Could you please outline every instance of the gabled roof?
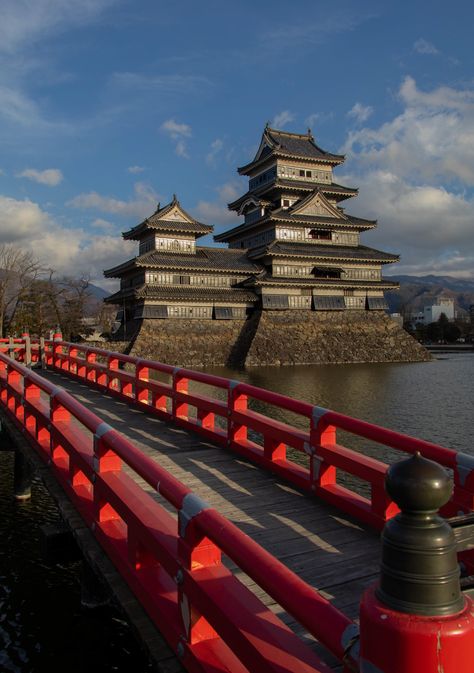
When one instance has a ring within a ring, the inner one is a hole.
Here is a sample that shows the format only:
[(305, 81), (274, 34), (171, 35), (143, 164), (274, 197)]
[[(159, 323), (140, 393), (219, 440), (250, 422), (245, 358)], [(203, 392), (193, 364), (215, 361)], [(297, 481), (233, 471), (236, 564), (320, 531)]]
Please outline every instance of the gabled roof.
[(291, 191), (301, 193), (313, 191), (316, 187), (324, 194), (334, 195), (339, 196), (341, 200), (358, 195), (358, 188), (350, 188), (334, 183), (318, 183), (307, 181), (302, 181), (291, 179), (287, 179), (277, 178), (276, 180), (249, 191), (234, 201), (228, 204), (229, 210), (237, 210), (242, 206), (243, 202), (252, 197), (260, 201), (263, 195), (274, 190), (283, 193)]
[(295, 216), (301, 215), (306, 216), (312, 216), (334, 217), (332, 218), (347, 220), (347, 218), (342, 211), (331, 204), (324, 195), (320, 189), (317, 188), (304, 198), (296, 202), (288, 209), (290, 215)]
[(147, 233), (151, 230), (168, 232), (173, 233), (189, 233), (196, 234), (196, 238), (212, 232), (214, 227), (201, 223), (196, 220), (183, 209), (175, 194), (173, 200), (161, 209), (159, 202), (156, 210), (153, 214), (138, 225), (123, 233), (123, 238), (127, 240), (140, 240)]
[(264, 225), (271, 226), (282, 222), (293, 225), (297, 227), (318, 227), (321, 225), (329, 225), (324, 228), (332, 228), (335, 226), (339, 229), (343, 229), (361, 231), (368, 230), (376, 227), (377, 221), (360, 218), (340, 212), (339, 217), (319, 215), (307, 215), (296, 213), (292, 213), (290, 209), (286, 208), (280, 207), (265, 215), (260, 219), (250, 223), (243, 223), (231, 229), (214, 236), (215, 242), (227, 242), (255, 229)]
[(270, 128), (268, 125), (264, 130), (259, 148), (253, 160), (248, 164), (238, 169), (239, 174), (245, 175), (252, 171), (255, 167), (266, 161), (270, 156), (274, 156), (322, 162), (334, 165), (342, 163), (345, 157), (327, 152), (317, 145), (309, 129), (307, 134), (297, 134)]

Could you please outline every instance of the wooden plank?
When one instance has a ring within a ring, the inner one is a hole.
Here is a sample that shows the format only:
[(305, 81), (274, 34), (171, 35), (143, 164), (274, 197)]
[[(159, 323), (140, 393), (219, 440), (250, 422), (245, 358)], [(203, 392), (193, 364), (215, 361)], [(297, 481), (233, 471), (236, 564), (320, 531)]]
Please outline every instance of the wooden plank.
[[(340, 609), (353, 618), (357, 617), (360, 597), (365, 588), (376, 579), (379, 571), (380, 542), (379, 536), (330, 506), (288, 484), (251, 463), (182, 429), (167, 425), (160, 420), (129, 407), (115, 398), (107, 397), (81, 386), (67, 378), (48, 371), (46, 377), (61, 385), (127, 437), (143, 451), (212, 505), (312, 586), (319, 589)], [(228, 559), (224, 559), (226, 566), (296, 633), (308, 640), (303, 628), (269, 596)], [(141, 479), (135, 475), (134, 480), (176, 516), (175, 510)], [(311, 637), (316, 651), (322, 649)], [(128, 474), (133, 475), (132, 471), (125, 467)]]

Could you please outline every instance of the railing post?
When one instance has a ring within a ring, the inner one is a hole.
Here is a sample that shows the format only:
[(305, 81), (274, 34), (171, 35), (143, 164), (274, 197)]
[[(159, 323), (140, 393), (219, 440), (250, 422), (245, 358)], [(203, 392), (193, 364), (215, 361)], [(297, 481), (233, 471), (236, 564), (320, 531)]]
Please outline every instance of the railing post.
[(30, 403), (38, 402), (40, 399), (41, 392), (39, 387), (33, 383), (28, 378), (24, 378), (24, 398), (25, 402), (24, 407), (24, 424), (28, 432), (37, 440), (37, 427), (36, 416), (30, 411), (29, 406)]
[(135, 391), (136, 401), (145, 404), (149, 405), (149, 389), (146, 384), (149, 380), (149, 368), (143, 365), (137, 360), (135, 367)]
[(30, 337), (27, 333), (25, 336), (24, 334), (25, 346), (25, 358), (24, 363), (27, 367), (31, 367), (32, 360), (31, 347), (31, 341)]
[(247, 441), (248, 431), (247, 425), (240, 423), (235, 420), (233, 412), (247, 411), (248, 405), (248, 396), (239, 392), (239, 381), (233, 381), (229, 381), (228, 398), (227, 444), (230, 448), (234, 442), (238, 443)]
[(379, 584), (368, 589), (362, 598), (360, 616), (360, 670), (390, 673), (440, 673), (470, 673), (472, 669), (472, 653), (474, 649), (474, 613), (472, 600), (461, 593), (455, 541), (453, 531), (447, 522), (439, 516), (438, 511), (450, 498), (453, 483), (442, 466), (417, 454), (392, 466), (387, 473), (386, 486), (389, 495), (402, 511), (386, 523), (382, 536), (382, 564)]
[(52, 363), (54, 368), (62, 369), (61, 368), (61, 360), (60, 356), (62, 352), (62, 346), (59, 340), (55, 338), (54, 337), (53, 348), (53, 354)]
[(8, 348), (8, 352), (9, 356), (11, 359), (15, 359), (15, 354), (14, 341), (13, 337), (9, 336)]
[(63, 446), (60, 437), (60, 428), (56, 426), (59, 423), (69, 423), (71, 418), (71, 414), (61, 403), (56, 396), (63, 390), (58, 387), (57, 391), (52, 393), (50, 397), (50, 438), (51, 444), (50, 449), (52, 462), (58, 467), (69, 469), (69, 454)]
[(323, 417), (328, 411), (327, 409), (315, 406), (311, 417), (310, 434), (310, 446), (308, 452), (310, 456), (310, 481), (312, 490), (316, 491), (317, 489), (332, 485), (336, 483), (336, 468), (318, 455), (318, 447), (328, 445), (334, 445), (336, 442), (336, 427), (325, 423)]
[(173, 384), (172, 414), (174, 419), (180, 418), (188, 420), (188, 403), (177, 400), (177, 393), (188, 393), (188, 388), (189, 380), (184, 375), (180, 374), (180, 369), (176, 368), (173, 372), (172, 380)]
[(87, 351), (85, 359), (87, 364), (86, 365), (86, 377), (88, 381), (96, 382), (96, 371), (92, 366), (91, 368), (87, 365), (96, 363), (96, 353)]
[(178, 514), (178, 558), (182, 568), (178, 570), (176, 578), (178, 589), (178, 600), (180, 611), (182, 630), (181, 638), (176, 652), (186, 667), (187, 648), (202, 641), (219, 637), (215, 630), (201, 614), (198, 606), (193, 604), (189, 598), (189, 584), (192, 580), (191, 575), (203, 568), (221, 564), (221, 551), (212, 541), (203, 535), (196, 523), (196, 519), (202, 511), (209, 509), (210, 505), (193, 493), (188, 493), (184, 498)]
[[(103, 421), (97, 428), (93, 438), (93, 463), (95, 475), (108, 472), (121, 470), (122, 462), (115, 452), (109, 447), (104, 439), (104, 435), (113, 428)], [(109, 521), (121, 521), (120, 517), (107, 500), (102, 495), (99, 482), (95, 476), (94, 482), (93, 495), (93, 502), (94, 510), (93, 515), (96, 525)]]
[(66, 366), (67, 364), (67, 371), (74, 374), (77, 374), (77, 362), (73, 362), (72, 358), (77, 358), (79, 352), (77, 346), (69, 346), (68, 349)]

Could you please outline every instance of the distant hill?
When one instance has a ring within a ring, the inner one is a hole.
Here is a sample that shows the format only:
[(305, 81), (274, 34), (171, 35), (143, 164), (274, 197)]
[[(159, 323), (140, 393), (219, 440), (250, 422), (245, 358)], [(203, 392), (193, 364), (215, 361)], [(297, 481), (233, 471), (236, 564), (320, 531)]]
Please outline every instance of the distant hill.
[(89, 294), (95, 298), (96, 298), (101, 300), (108, 296), (110, 296), (111, 293), (98, 286), (91, 284), (89, 284), (88, 288)]
[(454, 301), (456, 306), (468, 312), (470, 305), (474, 304), (474, 279), (430, 275), (422, 276), (396, 275), (389, 278), (400, 283), (400, 292), (387, 292), (386, 296), (391, 312), (399, 312), (407, 307), (411, 312), (422, 311), (424, 306), (435, 304), (440, 296), (451, 297)]

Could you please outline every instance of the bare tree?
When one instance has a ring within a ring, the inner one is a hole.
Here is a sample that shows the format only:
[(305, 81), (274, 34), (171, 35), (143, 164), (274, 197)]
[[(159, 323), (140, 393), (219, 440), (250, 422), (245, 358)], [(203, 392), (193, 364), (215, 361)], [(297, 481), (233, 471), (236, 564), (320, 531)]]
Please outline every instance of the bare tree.
[(23, 298), (35, 282), (41, 271), (41, 266), (34, 254), (19, 247), (9, 244), (0, 244), (0, 335), (4, 335), (14, 320), (16, 312)]

